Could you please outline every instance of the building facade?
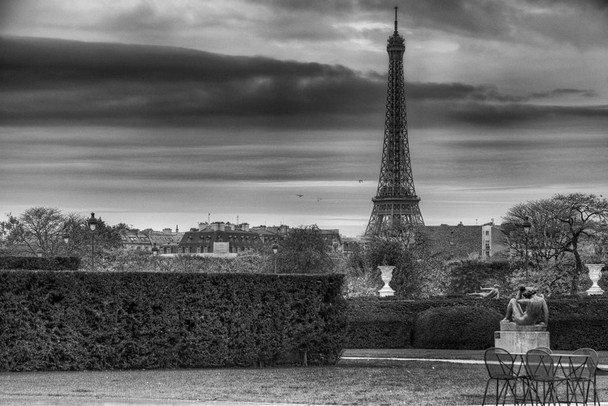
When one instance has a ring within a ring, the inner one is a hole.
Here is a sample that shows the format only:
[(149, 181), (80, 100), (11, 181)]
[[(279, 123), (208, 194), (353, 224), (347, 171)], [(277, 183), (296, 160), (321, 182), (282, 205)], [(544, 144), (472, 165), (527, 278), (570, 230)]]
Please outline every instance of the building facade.
[(508, 233), (506, 234), (503, 227), (495, 225), (493, 220), (490, 222), (482, 225), (482, 238), (481, 257), (486, 260), (499, 259), (506, 259), (509, 255)]

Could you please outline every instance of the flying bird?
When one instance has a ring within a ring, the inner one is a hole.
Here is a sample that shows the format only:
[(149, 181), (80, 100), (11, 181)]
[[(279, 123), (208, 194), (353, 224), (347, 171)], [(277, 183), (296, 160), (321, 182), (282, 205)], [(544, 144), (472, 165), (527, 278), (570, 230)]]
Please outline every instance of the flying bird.
[(297, 194), (295, 195), (301, 198), (303, 197), (303, 194)]

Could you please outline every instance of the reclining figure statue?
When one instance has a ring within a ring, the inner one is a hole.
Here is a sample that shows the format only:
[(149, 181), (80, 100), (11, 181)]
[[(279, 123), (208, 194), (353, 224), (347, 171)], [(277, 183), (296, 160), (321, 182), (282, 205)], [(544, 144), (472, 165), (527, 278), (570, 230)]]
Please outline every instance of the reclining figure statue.
[(480, 287), (480, 290), (482, 290), (485, 292), (479, 292), (469, 293), (466, 295), (470, 296), (473, 296), (485, 299), (499, 299), (500, 297), (498, 288), (499, 286), (500, 285), (496, 284), (492, 287), (488, 288)]
[[(508, 305), (505, 317), (502, 322), (511, 321), (520, 326), (530, 326), (540, 324), (547, 328), (549, 313), (547, 305), (543, 295), (538, 293), (536, 289), (528, 289), (524, 287), (520, 287), (516, 298), (511, 299)], [(544, 321), (538, 322), (544, 314)], [(524, 311), (522, 305), (526, 306)]]

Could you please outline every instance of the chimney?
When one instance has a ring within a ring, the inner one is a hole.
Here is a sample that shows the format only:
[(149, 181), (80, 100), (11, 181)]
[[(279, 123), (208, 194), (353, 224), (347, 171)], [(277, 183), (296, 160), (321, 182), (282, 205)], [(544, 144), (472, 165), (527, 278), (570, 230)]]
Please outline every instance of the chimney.
[(225, 231), (225, 223), (221, 222), (213, 222), (211, 225), (212, 230), (215, 231)]

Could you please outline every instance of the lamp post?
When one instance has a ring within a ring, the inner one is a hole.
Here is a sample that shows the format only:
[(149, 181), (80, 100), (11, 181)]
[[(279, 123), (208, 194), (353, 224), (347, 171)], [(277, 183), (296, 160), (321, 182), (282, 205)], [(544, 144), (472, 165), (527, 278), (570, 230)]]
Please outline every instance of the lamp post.
[(530, 222), (529, 223), (529, 218), (526, 216), (522, 226), (524, 230), (525, 238), (525, 263), (526, 277), (526, 281), (529, 281), (528, 260), (528, 236), (532, 226)]
[(94, 213), (91, 213), (91, 217), (87, 221), (89, 229), (90, 229), (91, 233), (91, 269), (93, 272), (94, 268), (94, 232), (96, 228), (98, 221), (95, 217)]
[(278, 246), (277, 244), (273, 244), (272, 248), (274, 255), (274, 272), (276, 275), (277, 271), (276, 256), (278, 252)]
[(157, 246), (156, 241), (153, 245), (152, 249), (151, 249), (153, 260), (154, 271), (156, 271), (157, 267), (158, 257), (159, 253), (159, 249)]

